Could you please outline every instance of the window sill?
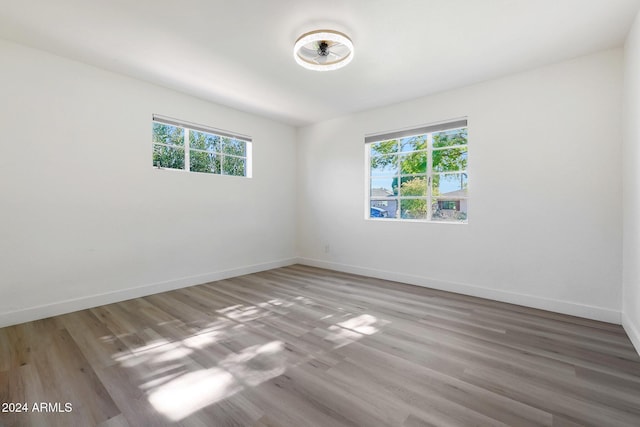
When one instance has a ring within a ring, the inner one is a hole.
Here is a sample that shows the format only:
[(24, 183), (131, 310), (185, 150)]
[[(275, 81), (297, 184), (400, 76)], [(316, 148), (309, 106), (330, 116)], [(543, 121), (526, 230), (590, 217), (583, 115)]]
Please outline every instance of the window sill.
[(456, 225), (468, 225), (468, 221), (460, 221), (456, 222), (450, 221), (442, 221), (411, 219), (404, 219), (382, 218), (365, 218), (364, 217), (365, 221), (378, 222), (384, 222), (407, 223), (416, 223), (433, 224)]

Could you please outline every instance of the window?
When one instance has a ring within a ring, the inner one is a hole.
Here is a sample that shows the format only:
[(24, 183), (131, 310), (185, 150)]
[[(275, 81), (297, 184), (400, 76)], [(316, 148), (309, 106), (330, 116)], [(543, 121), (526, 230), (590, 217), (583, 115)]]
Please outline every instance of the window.
[(153, 115), (152, 127), (153, 165), (159, 168), (179, 169), (194, 172), (251, 177), (251, 139), (245, 136), (237, 135), (204, 126)]
[(468, 138), (467, 123), (466, 119), (448, 123), (426, 126), (421, 128), (369, 136), (365, 138), (367, 157), (369, 166), (367, 179), (368, 195), (367, 217), (373, 219), (381, 218), (447, 222), (467, 222), (468, 208), (468, 174), (467, 170), (468, 152)]

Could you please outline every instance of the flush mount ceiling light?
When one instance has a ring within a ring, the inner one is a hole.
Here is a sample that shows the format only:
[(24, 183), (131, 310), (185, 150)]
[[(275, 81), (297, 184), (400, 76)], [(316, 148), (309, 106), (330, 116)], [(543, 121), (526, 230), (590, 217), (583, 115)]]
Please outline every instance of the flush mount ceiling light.
[(316, 30), (301, 35), (297, 40), (294, 46), (294, 57), (297, 63), (303, 67), (311, 70), (322, 71), (336, 70), (345, 66), (352, 60), (354, 51), (352, 42), (345, 34), (332, 30)]

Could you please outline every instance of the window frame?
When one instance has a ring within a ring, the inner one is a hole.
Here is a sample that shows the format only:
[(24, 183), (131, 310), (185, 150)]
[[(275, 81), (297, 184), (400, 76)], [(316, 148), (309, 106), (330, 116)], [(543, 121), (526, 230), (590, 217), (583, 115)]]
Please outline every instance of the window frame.
[[(469, 171), (468, 158), (469, 154), (468, 141), (468, 120), (464, 118), (409, 129), (365, 136), (365, 220), (400, 222), (413, 222), (447, 224), (468, 224), (469, 186)], [(372, 196), (373, 179), (378, 178), (372, 174), (372, 144), (397, 140), (398, 148), (392, 155), (397, 156), (396, 172), (393, 174), (380, 176), (380, 179), (385, 178), (397, 179), (398, 187), (397, 193), (388, 198)], [(465, 148), (466, 154), (466, 168), (453, 171), (433, 171), (433, 155), (434, 151), (457, 149)], [(434, 177), (445, 175), (464, 175), (466, 196), (447, 197), (441, 195), (433, 196), (433, 185)], [(462, 220), (450, 220), (433, 218), (440, 201), (455, 201), (460, 207), (464, 201), (466, 217)], [(417, 152), (426, 152), (426, 173), (408, 174), (402, 174), (402, 157)], [(433, 135), (443, 132), (467, 129), (467, 140), (465, 144), (437, 147), (433, 147)], [(424, 196), (401, 196), (402, 178), (407, 176), (424, 176), (426, 181), (426, 191)], [(402, 218), (402, 200), (426, 200), (426, 218)], [(371, 208), (375, 202), (397, 202), (396, 211), (397, 217), (377, 217), (371, 216)], [(406, 138), (424, 136), (427, 148), (419, 150), (402, 151), (402, 140)]]
[[(152, 135), (151, 139), (152, 157), (152, 165), (153, 169), (180, 171), (186, 172), (235, 177), (252, 178), (252, 137), (218, 129), (208, 126), (202, 125), (154, 114), (152, 117)], [(176, 168), (163, 166), (155, 164), (154, 157), (154, 146), (167, 147), (173, 149), (183, 150), (184, 154), (184, 168)], [(156, 124), (161, 124), (183, 129), (183, 141), (182, 145), (172, 144), (154, 141), (153, 126)], [(219, 158), (220, 171), (203, 171), (191, 170), (191, 151), (213, 155)], [(191, 147), (191, 143), (190, 138), (191, 132), (199, 132), (218, 137), (220, 141), (219, 151)], [(226, 174), (223, 167), (225, 157), (226, 158), (244, 159), (244, 175)], [(225, 139), (233, 141), (240, 141), (244, 143), (244, 156), (226, 153), (223, 142)]]

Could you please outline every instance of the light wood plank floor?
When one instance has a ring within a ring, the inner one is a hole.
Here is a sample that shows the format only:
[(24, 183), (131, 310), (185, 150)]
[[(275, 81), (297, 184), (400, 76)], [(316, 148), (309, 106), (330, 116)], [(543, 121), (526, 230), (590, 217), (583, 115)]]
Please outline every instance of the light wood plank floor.
[[(407, 285), (302, 266), (291, 266), (0, 329), (0, 402), (28, 403), (29, 413), (0, 413), (1, 426), (314, 426), (608, 426), (640, 426), (640, 359), (620, 326)], [(70, 402), (73, 412), (33, 412), (33, 403), (55, 402), (51, 409), (58, 411)]]

